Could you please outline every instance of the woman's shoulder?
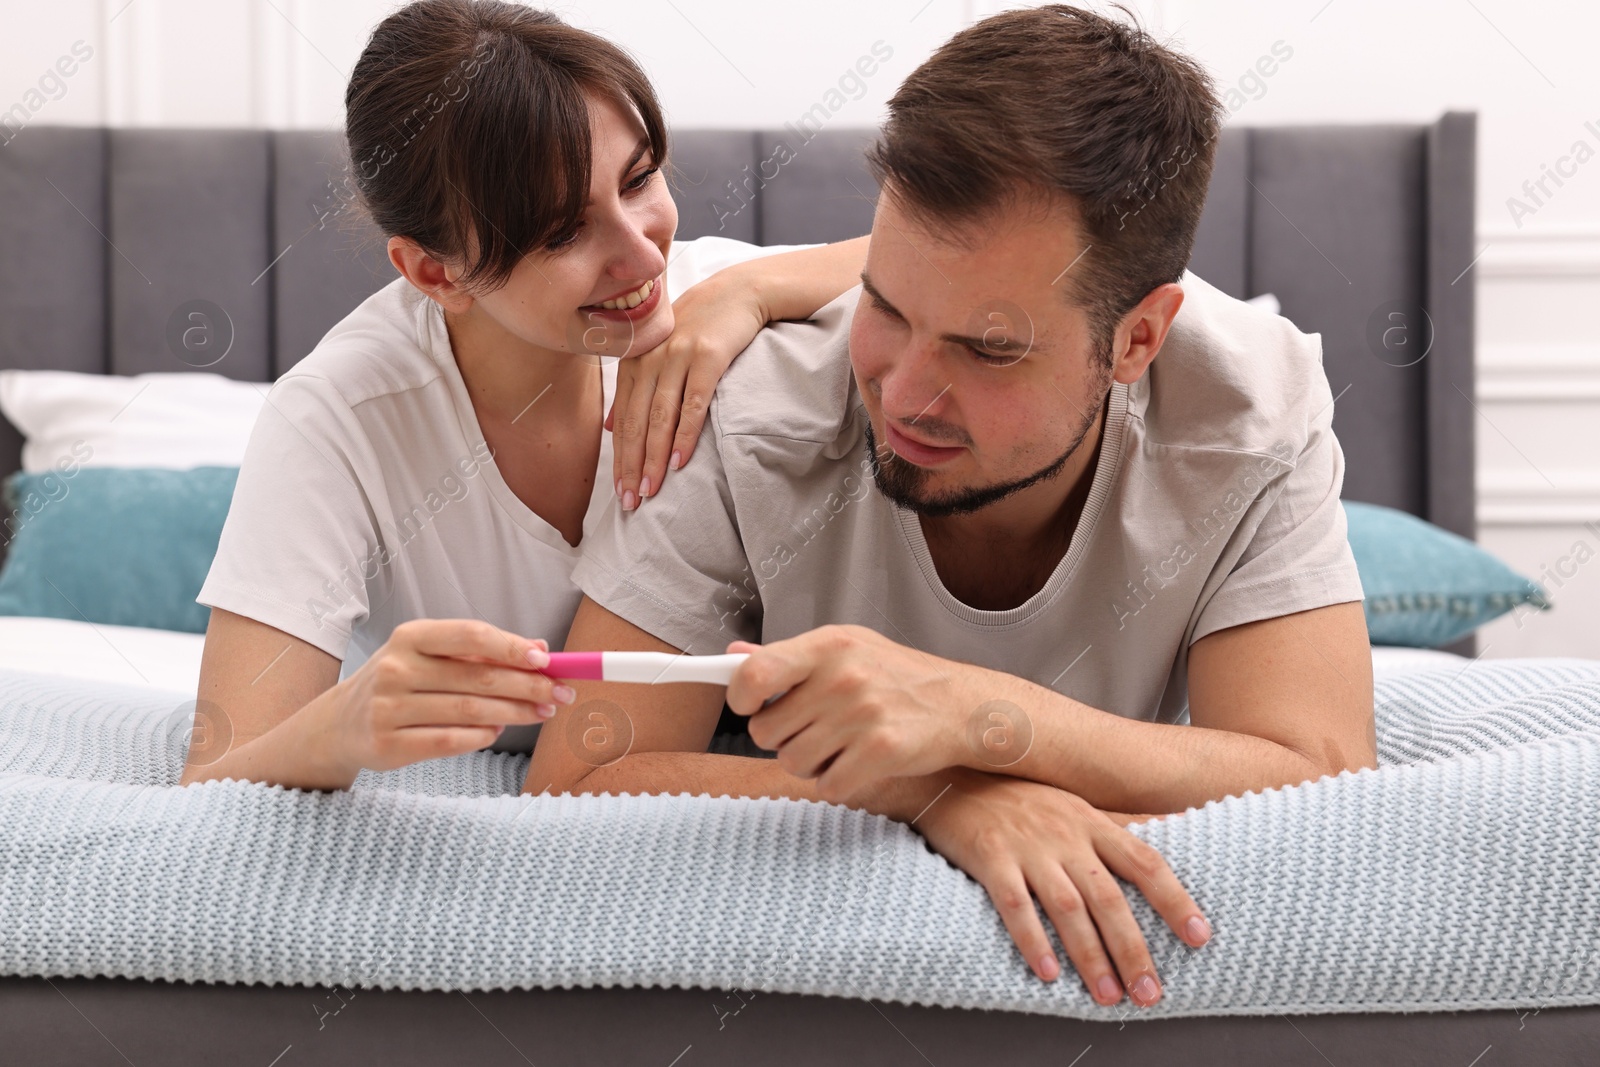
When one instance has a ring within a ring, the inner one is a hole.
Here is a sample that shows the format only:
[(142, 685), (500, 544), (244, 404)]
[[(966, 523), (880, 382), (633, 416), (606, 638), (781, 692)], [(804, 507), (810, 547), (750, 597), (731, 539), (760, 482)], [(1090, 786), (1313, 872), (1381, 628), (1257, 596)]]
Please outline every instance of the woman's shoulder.
[(434, 356), (434, 305), (403, 278), (397, 278), (367, 298), (326, 333), (313, 350), (278, 378), (273, 392), (290, 393), (311, 390), (329, 392), (349, 407), (427, 386), (439, 380), (442, 374)]

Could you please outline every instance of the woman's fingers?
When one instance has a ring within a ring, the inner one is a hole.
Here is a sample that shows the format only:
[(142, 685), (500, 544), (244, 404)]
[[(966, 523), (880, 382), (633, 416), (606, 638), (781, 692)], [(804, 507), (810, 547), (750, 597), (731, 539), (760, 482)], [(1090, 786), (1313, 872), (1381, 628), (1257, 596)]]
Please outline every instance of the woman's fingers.
[(1061, 865), (1045, 862), (1027, 878), (1055, 928), (1063, 947), (1091, 996), (1100, 1004), (1109, 1006), (1120, 1002), (1123, 994), (1123, 984), (1105, 949), (1100, 933), (1078, 888)]
[(424, 727), (454, 728), (467, 727), (486, 728), (493, 731), (504, 725), (529, 725), (543, 722), (545, 717), (538, 715), (533, 703), (503, 698), (439, 692), (418, 692), (395, 704), (389, 723), (393, 735), (397, 736)]
[(640, 397), (637, 408), (644, 421), (645, 434), (639, 490), (640, 502), (658, 492), (667, 471), (674, 432), (677, 428), (684, 399), (684, 384), (688, 369), (689, 358), (686, 353), (693, 350), (692, 342), (674, 338), (657, 350), (663, 357), (650, 394)]
[(709, 412), (709, 406), (713, 392), (729, 365), (726, 361), (696, 359), (690, 366), (681, 392), (680, 407), (669, 458), (669, 468), (676, 470), (685, 465), (691, 458)]
[(424, 655), (461, 658), (475, 656), (493, 662), (525, 670), (548, 667), (548, 644), (542, 639), (527, 639), (479, 620), (449, 619), (417, 619), (402, 623), (391, 632), (390, 643)]
[[(650, 408), (657, 386), (660, 364), (659, 349), (627, 360), (619, 367), (612, 422), (614, 469), (620, 499), (625, 510), (635, 508), (641, 499), (640, 491), (644, 468)], [(629, 380), (624, 386), (624, 372)]]
[(459, 659), (428, 657), (420, 667), (412, 689), (417, 692), (425, 692), (489, 696), (528, 703), (548, 710), (547, 718), (554, 714), (556, 704), (571, 704), (576, 698), (576, 691), (558, 679), (531, 670), (509, 667), (490, 662), (469, 662)]
[(395, 751), (390, 761), (395, 768), (430, 759), (444, 758), (482, 749), (493, 743), (503, 731), (499, 726), (452, 727), (420, 726), (395, 731), (391, 736)]

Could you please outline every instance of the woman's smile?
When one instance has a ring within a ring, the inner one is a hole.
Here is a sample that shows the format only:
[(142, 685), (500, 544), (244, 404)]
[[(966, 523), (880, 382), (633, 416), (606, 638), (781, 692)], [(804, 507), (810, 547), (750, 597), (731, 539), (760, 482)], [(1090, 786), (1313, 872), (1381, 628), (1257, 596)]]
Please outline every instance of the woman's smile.
[(587, 320), (594, 316), (620, 321), (625, 320), (636, 322), (643, 320), (653, 313), (661, 302), (660, 296), (664, 286), (664, 276), (660, 276), (635, 289), (625, 291), (605, 300), (582, 306), (579, 310)]

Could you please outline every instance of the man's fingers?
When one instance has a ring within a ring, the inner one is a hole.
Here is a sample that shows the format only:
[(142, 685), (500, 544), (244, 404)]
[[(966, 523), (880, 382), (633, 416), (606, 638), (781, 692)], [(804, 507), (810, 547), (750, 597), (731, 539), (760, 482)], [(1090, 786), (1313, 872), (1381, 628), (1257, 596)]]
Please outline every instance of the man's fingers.
[(1092, 856), (1088, 861), (1067, 867), (1067, 873), (1086, 902), (1100, 936), (1132, 1000), (1139, 1006), (1150, 1006), (1160, 999), (1161, 985), (1147, 945), (1122, 889), (1108, 869)]
[(735, 672), (728, 687), (726, 701), (729, 708), (737, 714), (752, 715), (763, 708), (765, 701), (794, 688), (811, 675), (816, 662), (812, 635), (819, 631), (811, 632), (762, 646), (739, 641), (730, 644), (728, 652), (750, 652), (750, 657)]
[(1097, 849), (1103, 862), (1118, 875), (1134, 885), (1175, 933), (1190, 946), (1199, 947), (1209, 940), (1211, 931), (1199, 907), (1171, 869), (1160, 852), (1128, 831), (1106, 819), (1104, 827), (1097, 832)]
[(779, 752), (778, 761), (785, 770), (799, 778), (816, 778), (839, 752), (838, 740), (827, 736), (814, 724), (801, 722), (780, 742), (774, 744), (762, 739), (772, 731), (763, 728), (766, 717), (784, 701), (779, 702), (750, 720), (750, 735), (761, 747)]
[(449, 619), (417, 619), (401, 623), (391, 634), (391, 641), (424, 655), (456, 657), (478, 656), (490, 661), (524, 669), (548, 666), (548, 644), (542, 639), (528, 639), (501, 629), (481, 620)]
[(1029, 875), (1029, 881), (1056, 930), (1063, 947), (1091, 996), (1100, 1004), (1107, 1006), (1121, 1002), (1123, 985), (1106, 951), (1099, 931), (1080, 892), (1064, 869), (1058, 864), (1048, 863)]
[(869, 784), (883, 776), (876, 773), (858, 749), (847, 748), (832, 759), (831, 763), (823, 762), (819, 767), (820, 773), (817, 778), (817, 790), (824, 799), (834, 803), (845, 803)]
[(1060, 966), (1036, 910), (1032, 894), (1019, 869), (1009, 866), (1004, 873), (992, 875), (982, 881), (1008, 932), (1032, 971), (1043, 980), (1052, 981), (1060, 974)]
[[(796, 699), (796, 694), (791, 693), (765, 703), (749, 718), (748, 729), (752, 739), (764, 749), (781, 751), (792, 742), (811, 721), (802, 702)], [(832, 752), (817, 755), (817, 763), (827, 756)], [(820, 736), (812, 739), (813, 745), (821, 740)]]

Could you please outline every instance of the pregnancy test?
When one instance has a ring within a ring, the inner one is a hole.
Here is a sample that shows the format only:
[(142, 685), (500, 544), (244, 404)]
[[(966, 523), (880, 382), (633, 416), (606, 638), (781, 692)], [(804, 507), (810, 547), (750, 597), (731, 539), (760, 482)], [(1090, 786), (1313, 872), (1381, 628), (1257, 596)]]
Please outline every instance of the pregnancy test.
[(650, 652), (555, 652), (549, 654), (550, 664), (539, 672), (562, 679), (656, 684), (688, 682), (727, 685), (738, 666), (748, 658), (748, 653), (699, 656)]

